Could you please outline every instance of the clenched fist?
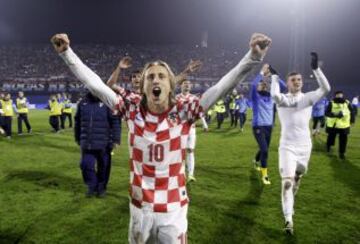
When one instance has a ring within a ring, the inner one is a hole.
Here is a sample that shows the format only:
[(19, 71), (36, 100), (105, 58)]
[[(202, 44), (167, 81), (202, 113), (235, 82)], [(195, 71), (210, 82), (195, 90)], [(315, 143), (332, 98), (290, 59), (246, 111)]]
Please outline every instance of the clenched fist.
[(252, 36), (249, 44), (252, 54), (256, 56), (260, 56), (262, 58), (264, 57), (268, 50), (272, 41), (269, 37), (263, 34), (259, 33), (254, 33)]
[(128, 56), (126, 56), (122, 58), (119, 63), (118, 66), (121, 69), (126, 69), (131, 67), (132, 65), (132, 58)]
[(70, 41), (67, 34), (61, 33), (63, 34), (55, 34), (51, 39), (51, 43), (53, 44), (54, 48), (55, 49), (57, 53), (61, 53), (65, 51), (69, 48), (70, 42)]

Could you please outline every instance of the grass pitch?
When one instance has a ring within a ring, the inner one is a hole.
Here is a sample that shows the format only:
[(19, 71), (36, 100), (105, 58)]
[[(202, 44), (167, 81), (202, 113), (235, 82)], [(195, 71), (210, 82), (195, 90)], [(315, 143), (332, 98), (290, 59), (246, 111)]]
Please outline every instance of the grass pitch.
[[(198, 181), (188, 187), (191, 200), (189, 211), (189, 243), (219, 243), (223, 244), (246, 243), (360, 243), (360, 122), (351, 130), (346, 161), (342, 161), (337, 158), (337, 145), (333, 153), (327, 154), (324, 150), (326, 137), (322, 135), (313, 141), (313, 151), (308, 173), (303, 179), (296, 201), (294, 222), (295, 226), (295, 235), (291, 237), (285, 235), (282, 230), (283, 226), (280, 198), (280, 181), (277, 162), (277, 150), (279, 138), (279, 124), (274, 129), (269, 158), (269, 173), (272, 184), (268, 186), (262, 186), (258, 172), (254, 171), (251, 162), (257, 149), (249, 121), (243, 133), (237, 129), (229, 129), (229, 122), (225, 121), (222, 130), (214, 130), (215, 122), (210, 127), (210, 132), (204, 133), (198, 128), (195, 172)], [(30, 118), (34, 134), (19, 136), (14, 135), (11, 141), (0, 137), (0, 243), (127, 243), (129, 214), (128, 205), (128, 155), (125, 124), (123, 124), (122, 145), (115, 152), (107, 197), (103, 199), (87, 199), (84, 195), (86, 189), (82, 181), (79, 165), (80, 151), (73, 138), (73, 131), (68, 129), (58, 134), (50, 133), (47, 111), (31, 111)]]

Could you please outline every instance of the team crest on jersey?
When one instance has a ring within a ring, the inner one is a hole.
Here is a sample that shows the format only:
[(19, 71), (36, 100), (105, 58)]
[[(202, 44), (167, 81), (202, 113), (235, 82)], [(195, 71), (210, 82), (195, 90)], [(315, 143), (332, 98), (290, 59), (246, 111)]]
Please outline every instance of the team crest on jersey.
[(179, 117), (177, 113), (176, 112), (173, 112), (169, 113), (169, 114), (167, 118), (167, 120), (171, 126), (176, 126), (179, 122)]

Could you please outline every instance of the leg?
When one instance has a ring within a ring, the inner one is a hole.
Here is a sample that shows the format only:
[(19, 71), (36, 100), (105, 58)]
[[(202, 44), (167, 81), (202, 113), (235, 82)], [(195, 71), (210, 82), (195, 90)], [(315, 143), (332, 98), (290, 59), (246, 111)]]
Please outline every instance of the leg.
[(279, 151), (279, 167), (280, 173), (282, 180), (282, 184), (281, 188), (282, 188), (281, 194), (282, 210), (284, 215), (285, 221), (285, 228), (286, 232), (292, 234), (293, 232), (293, 222), (292, 218), (294, 211), (293, 212), (294, 202), (294, 190), (293, 192), (295, 174), (297, 165), (297, 157), (296, 150), (295, 146), (281, 146), (280, 144)]
[(82, 172), (83, 179), (88, 188), (87, 196), (91, 197), (92, 196), (96, 193), (96, 188), (98, 183), (97, 178), (97, 176), (95, 170), (95, 166), (96, 156), (93, 150), (82, 150), (82, 155), (80, 165)]
[(348, 133), (344, 130), (346, 129), (341, 129), (339, 133), (339, 156), (341, 159), (345, 159), (346, 148), (348, 139)]
[(196, 142), (196, 132), (195, 128), (191, 128), (190, 133), (188, 137), (187, 145), (187, 149), (186, 164), (188, 172), (188, 180), (191, 181), (195, 181), (194, 175), (195, 163), (194, 151)]
[(220, 113), (218, 113), (216, 114), (217, 120), (217, 129), (220, 129), (221, 125), (221, 117)]
[(320, 127), (323, 128), (325, 127), (325, 121), (326, 123), (325, 116), (321, 116), (323, 117), (320, 117)]
[(61, 129), (65, 129), (65, 121), (66, 117), (64, 113), (62, 113), (59, 117), (60, 121), (60, 125)]
[(130, 218), (128, 240), (130, 244), (143, 244), (147, 243), (147, 242), (151, 236), (151, 231), (153, 227), (154, 223), (154, 216), (153, 218), (154, 213), (148, 213), (150, 212), (145, 213), (140, 209), (136, 207), (132, 204), (130, 202)]
[(240, 117), (239, 115), (240, 119), (240, 129), (244, 128), (243, 127), (243, 113), (240, 113)]
[(294, 185), (294, 178), (292, 177), (286, 177), (282, 178), (282, 192), (281, 194), (282, 208), (286, 223), (287, 222), (293, 223), (292, 217), (293, 215), (294, 199), (294, 193), (293, 189)]
[(18, 134), (22, 134), (22, 122), (23, 118), (22, 114), (18, 114), (17, 120), (18, 130)]
[(3, 120), (4, 125), (3, 126), (5, 133), (6, 137), (10, 138), (12, 134), (11, 129), (11, 127), (12, 117), (8, 116), (4, 116), (3, 118), (4, 122)]
[(49, 119), (49, 123), (55, 132), (57, 131), (56, 128), (56, 116), (50, 116)]
[(69, 123), (69, 128), (72, 128), (73, 124), (72, 118), (72, 114), (70, 113), (66, 114), (68, 115)]
[(9, 117), (9, 126), (8, 124), (9, 128), (8, 134), (11, 138), (12, 134), (12, 117)]
[(97, 188), (98, 196), (102, 197), (105, 196), (105, 189), (107, 172), (108, 164), (107, 154), (107, 150), (105, 149), (103, 150), (97, 150), (95, 156), (96, 156), (97, 164), (97, 170), (96, 174), (97, 178)]
[(157, 243), (162, 244), (183, 244), (187, 243), (187, 228), (188, 224), (187, 217), (187, 210), (188, 206), (184, 206), (184, 207), (164, 215), (156, 215), (157, 228)]
[(107, 185), (109, 181), (111, 170), (112, 160), (111, 151), (112, 153), (112, 148), (110, 147), (109, 146), (106, 150), (106, 152), (104, 161), (108, 162), (107, 163), (106, 173), (105, 180), (105, 184), (104, 188), (105, 190), (107, 189)]
[(235, 120), (234, 127), (236, 128), (238, 123), (239, 117), (239, 113), (237, 109), (235, 112)]
[(31, 126), (29, 122), (28, 115), (26, 114), (24, 114), (24, 121), (28, 132), (30, 133), (31, 131)]
[(328, 134), (327, 139), (327, 152), (330, 152), (331, 145), (332, 147), (335, 143), (336, 133), (333, 128), (328, 128), (327, 130)]
[(189, 177), (193, 177), (194, 175), (195, 161), (194, 154), (194, 150), (189, 148), (187, 148), (187, 152), (186, 163), (188, 174)]
[(230, 109), (229, 112), (230, 113), (231, 127), (233, 126), (235, 121), (234, 120), (234, 110), (232, 109)]
[(259, 147), (260, 151), (260, 157), (261, 167), (262, 179), (264, 184), (271, 184), (268, 178), (267, 169), (267, 168), (268, 146), (265, 127), (254, 127), (254, 135)]
[(57, 115), (59, 116), (55, 116), (55, 128), (56, 132), (60, 130), (61, 115)]

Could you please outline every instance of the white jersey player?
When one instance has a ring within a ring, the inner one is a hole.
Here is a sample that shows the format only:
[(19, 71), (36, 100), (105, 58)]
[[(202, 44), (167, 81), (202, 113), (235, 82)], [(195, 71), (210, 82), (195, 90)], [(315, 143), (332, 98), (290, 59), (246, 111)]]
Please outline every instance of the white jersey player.
[(281, 134), (279, 148), (279, 168), (282, 181), (282, 192), (281, 196), (283, 213), (285, 218), (285, 231), (289, 234), (293, 234), (293, 221), (292, 217), (294, 213), (294, 199), (299, 187), (301, 177), (307, 172), (312, 146), (309, 125), (313, 105), (327, 94), (330, 90), (329, 83), (321, 70), (318, 66), (318, 58), (316, 53), (312, 53), (312, 59), (311, 66), (315, 76), (319, 85), (318, 89), (312, 92), (302, 93), (302, 89), (303, 83), (301, 74), (294, 72), (288, 74), (287, 79), (287, 86), (290, 93), (284, 94), (280, 93), (279, 78), (275, 70), (271, 67), (269, 69), (272, 74), (271, 95), (277, 106), (281, 127)]
[(199, 114), (210, 107), (239, 83), (247, 79), (264, 57), (272, 40), (263, 34), (253, 34), (250, 43), (250, 50), (240, 62), (215, 85), (207, 90), (201, 98), (194, 97), (185, 102), (175, 99), (175, 77), (168, 64), (162, 61), (151, 62), (146, 65), (142, 73), (140, 90), (143, 95), (140, 102), (130, 96), (116, 93), (102, 82), (101, 78), (85, 65), (70, 48), (70, 42), (66, 34), (57, 34), (51, 40), (55, 49), (60, 55), (73, 73), (93, 94), (97, 96), (108, 106), (121, 112), (125, 118), (130, 134), (130, 214), (129, 243), (186, 243), (188, 198), (185, 181), (185, 168), (182, 162), (184, 160), (188, 137), (192, 123), (199, 118)]
[[(190, 130), (187, 143), (186, 152), (187, 150), (186, 160), (186, 164), (188, 176), (188, 182), (192, 181), (196, 181), (196, 178), (194, 177), (195, 163), (195, 159), (194, 152), (196, 141), (196, 130), (195, 123), (193, 123)], [(176, 96), (176, 100), (181, 100), (181, 102), (186, 103), (187, 101), (191, 101), (196, 96), (190, 93), (192, 86), (191, 82), (187, 79), (184, 79), (178, 82), (181, 86), (181, 93)], [(208, 130), (208, 126), (205, 120), (204, 115), (202, 112), (200, 115), (199, 115), (203, 125), (203, 129), (206, 131)]]

